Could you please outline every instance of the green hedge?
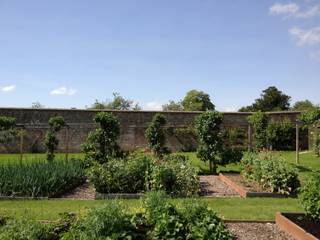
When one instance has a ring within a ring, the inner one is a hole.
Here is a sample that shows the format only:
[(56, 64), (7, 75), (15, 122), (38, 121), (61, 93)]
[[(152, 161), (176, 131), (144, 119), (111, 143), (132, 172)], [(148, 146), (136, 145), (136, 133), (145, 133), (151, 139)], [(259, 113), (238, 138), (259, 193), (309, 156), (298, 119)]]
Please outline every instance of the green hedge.
[(78, 160), (72, 160), (68, 161), (42, 162), (36, 162), (25, 164), (18, 164), (0, 165), (0, 196), (29, 197), (53, 197), (64, 193), (78, 186), (84, 182), (85, 178), (85, 172), (82, 163)]
[(243, 167), (242, 174), (245, 178), (258, 182), (264, 189), (269, 189), (274, 192), (290, 195), (288, 194), (295, 194), (300, 186), (297, 169), (288, 163), (283, 159), (279, 156), (273, 153), (265, 152), (260, 153), (256, 153), (246, 152), (241, 161), (242, 169)]

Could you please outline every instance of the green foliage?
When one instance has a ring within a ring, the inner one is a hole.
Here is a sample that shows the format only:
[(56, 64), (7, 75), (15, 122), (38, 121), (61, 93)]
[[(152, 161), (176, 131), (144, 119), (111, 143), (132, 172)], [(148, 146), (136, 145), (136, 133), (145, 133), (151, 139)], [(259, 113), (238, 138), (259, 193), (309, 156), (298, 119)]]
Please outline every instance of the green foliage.
[(206, 93), (202, 91), (192, 90), (188, 92), (184, 98), (181, 103), (183, 107), (184, 111), (210, 111), (215, 109), (215, 107), (213, 103), (211, 102), (210, 97), (207, 93)]
[(83, 168), (83, 164), (78, 160), (71, 160), (69, 161), (60, 161), (45, 163), (47, 162), (35, 162), (27, 164), (19, 164), (0, 165), (0, 195), (4, 196), (27, 197), (52, 197), (57, 196), (82, 184), (85, 179), (85, 172)]
[(243, 155), (243, 152), (247, 150), (247, 138), (245, 130), (240, 128), (228, 128), (230, 129), (225, 129), (223, 132), (223, 150), (221, 154), (221, 158), (223, 163), (239, 163)]
[(101, 112), (94, 117), (94, 123), (99, 124), (99, 128), (95, 129), (96, 130), (90, 132), (87, 139), (85, 144), (83, 146), (83, 150), (85, 154), (85, 161), (90, 162), (96, 161), (102, 164), (108, 162), (108, 160), (112, 158), (117, 157), (121, 154), (120, 148), (117, 143), (118, 138), (120, 133), (120, 124), (118, 118), (111, 113)]
[(166, 139), (164, 127), (166, 124), (166, 119), (164, 115), (158, 113), (158, 114), (154, 115), (154, 116), (151, 122), (145, 132), (145, 135), (150, 147), (156, 156), (161, 157), (163, 154), (168, 152), (168, 150), (165, 146)]
[(273, 111), (284, 111), (289, 110), (290, 106), (290, 101), (291, 97), (285, 94), (279, 90), (274, 86), (271, 86), (264, 90), (263, 91), (260, 97), (261, 98), (256, 99), (254, 103), (250, 106), (244, 107), (239, 110), (241, 112), (253, 112), (260, 111), (264, 112)]
[(194, 201), (187, 202), (179, 209), (175, 208), (165, 197), (164, 192), (150, 192), (144, 201), (145, 213), (145, 217), (147, 221), (153, 228), (150, 229), (150, 233), (151, 239), (210, 239), (223, 240), (232, 239), (232, 237), (220, 218), (204, 204)]
[(196, 196), (198, 193), (200, 188), (200, 184), (197, 170), (196, 170), (184, 156), (178, 155), (174, 155), (176, 156), (171, 156), (164, 161), (156, 162), (152, 169), (150, 180), (152, 190), (160, 190), (164, 191), (168, 194), (175, 197), (185, 197)]
[(102, 207), (95, 209), (91, 210), (86, 217), (80, 219), (71, 227), (70, 231), (63, 236), (61, 240), (96, 239), (137, 239), (135, 236), (135, 230), (134, 225), (130, 222), (131, 216), (126, 213), (125, 208), (120, 202), (113, 201), (112, 204), (107, 204)]
[(315, 139), (314, 148), (315, 152), (318, 157), (320, 156), (320, 133), (316, 133), (315, 136), (316, 134)]
[(176, 102), (172, 100), (170, 100), (169, 103), (162, 105), (162, 110), (165, 111), (182, 111), (184, 110), (181, 102), (182, 101)]
[(253, 129), (253, 135), (256, 149), (264, 149), (268, 147), (267, 131), (268, 123), (268, 118), (266, 114), (260, 111), (258, 111), (247, 118)]
[(306, 112), (302, 113), (299, 117), (299, 119), (302, 123), (302, 124), (306, 125), (310, 125), (320, 121), (320, 108), (319, 108)]
[(152, 159), (150, 157), (140, 153), (133, 153), (126, 159), (111, 159), (106, 163), (102, 165), (96, 164), (90, 169), (89, 177), (90, 181), (94, 184), (96, 190), (101, 193), (134, 193), (146, 191), (148, 176)]
[(304, 101), (298, 101), (293, 105), (292, 110), (295, 111), (311, 111), (315, 109), (316, 107), (311, 101), (307, 100), (302, 100)]
[(121, 110), (141, 110), (141, 107), (136, 103), (133, 100), (127, 99), (123, 97), (118, 93), (114, 92), (113, 95), (113, 100), (111, 101), (103, 102), (99, 102), (97, 99), (95, 102), (90, 108), (93, 109), (98, 109)]
[(249, 152), (245, 153), (241, 161), (242, 169), (243, 167), (242, 175), (246, 178), (250, 180), (256, 181), (263, 188), (275, 192), (288, 195), (291, 194), (295, 194), (297, 190), (300, 186), (297, 169), (293, 167), (280, 157), (272, 153), (259, 153)]
[(57, 147), (59, 143), (59, 141), (56, 135), (61, 129), (62, 127), (66, 125), (66, 124), (63, 117), (59, 116), (55, 116), (57, 117), (51, 117), (49, 120), (48, 125), (49, 123), (49, 128), (46, 133), (45, 140), (45, 142), (44, 142), (47, 149), (47, 159), (48, 161), (52, 161), (54, 158), (55, 157), (54, 152)]
[(318, 171), (319, 172), (315, 172), (305, 185), (301, 188), (299, 196), (299, 201), (300, 199), (301, 204), (306, 212), (307, 216), (308, 215), (315, 220), (315, 221), (320, 222), (320, 190), (319, 192), (320, 186), (320, 172)]
[(10, 141), (16, 134), (15, 128), (16, 124), (16, 119), (12, 117), (10, 117), (0, 116), (0, 143), (6, 143)]
[(266, 130), (268, 146), (273, 150), (293, 150), (294, 148), (295, 132), (295, 126), (287, 119), (286, 119), (279, 122), (273, 122), (269, 123)]
[(222, 153), (223, 147), (222, 149), (223, 143), (222, 138), (223, 134), (221, 130), (221, 126), (223, 115), (218, 112), (214, 111), (212, 112), (207, 112), (200, 115), (196, 118), (195, 123), (195, 128), (199, 139), (199, 143), (197, 151), (197, 155), (201, 160), (205, 161), (209, 161), (210, 165), (210, 172), (216, 172), (217, 164), (224, 164), (223, 159), (218, 157)]

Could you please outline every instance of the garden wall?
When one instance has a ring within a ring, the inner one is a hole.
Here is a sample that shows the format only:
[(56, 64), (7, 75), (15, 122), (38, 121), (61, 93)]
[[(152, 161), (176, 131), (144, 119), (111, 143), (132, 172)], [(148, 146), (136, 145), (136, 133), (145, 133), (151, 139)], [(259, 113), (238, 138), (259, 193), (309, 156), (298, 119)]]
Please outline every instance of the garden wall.
[[(23, 152), (44, 152), (43, 140), (48, 126), (48, 119), (53, 116), (63, 116), (69, 126), (69, 131), (65, 127), (59, 134), (60, 143), (59, 146), (59, 151), (63, 152), (67, 149), (71, 152), (79, 152), (88, 134), (95, 126), (92, 120), (94, 115), (100, 111), (96, 110), (60, 109), (38, 109), (16, 108), (0, 108), (0, 116), (8, 116), (15, 117), (18, 125), (27, 131), (23, 139)], [(144, 132), (148, 124), (157, 112), (151, 111), (108, 111), (113, 113), (119, 118), (121, 125), (121, 131), (119, 143), (123, 149), (130, 150), (141, 147), (146, 147), (147, 143), (144, 136)], [(168, 136), (168, 147), (174, 151), (196, 146), (196, 140), (193, 135), (186, 130), (184, 135), (179, 135), (174, 133), (174, 129), (185, 129), (192, 124), (194, 117), (202, 112), (161, 112), (166, 116), (169, 126), (173, 131)], [(223, 125), (229, 128), (231, 127), (248, 129), (248, 123), (246, 119), (251, 113), (229, 113), (224, 113)], [(9, 143), (0, 145), (0, 153), (12, 153), (19, 152), (20, 146), (20, 137)], [(272, 119), (280, 119), (287, 118), (294, 122), (300, 112), (278, 112), (269, 114)], [(303, 136), (302, 147), (306, 148), (308, 144), (308, 140), (307, 136)]]

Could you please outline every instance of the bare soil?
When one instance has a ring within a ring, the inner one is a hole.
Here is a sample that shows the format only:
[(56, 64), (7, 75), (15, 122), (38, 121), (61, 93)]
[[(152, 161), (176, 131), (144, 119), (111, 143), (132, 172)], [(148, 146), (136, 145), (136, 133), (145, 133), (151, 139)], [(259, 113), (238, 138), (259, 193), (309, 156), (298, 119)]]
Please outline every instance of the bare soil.
[(204, 176), (200, 176), (201, 194), (202, 196), (211, 197), (239, 197), (239, 195), (231, 188), (227, 185), (221, 181), (217, 175), (202, 175)]
[(78, 187), (68, 193), (65, 194), (60, 197), (63, 198), (72, 199), (85, 200), (94, 200), (95, 198), (95, 190), (94, 188), (90, 186), (88, 182), (87, 182), (81, 186)]
[(245, 222), (229, 222), (231, 223), (226, 223), (226, 224), (228, 228), (235, 237), (235, 239), (240, 240), (291, 240), (295, 240), (284, 232), (283, 232), (277, 227), (275, 223), (267, 223)]
[(251, 181), (249, 181), (239, 174), (223, 174), (226, 176), (234, 182), (246, 189), (247, 191), (252, 192), (271, 192), (271, 190), (265, 189), (262, 188), (258, 183)]

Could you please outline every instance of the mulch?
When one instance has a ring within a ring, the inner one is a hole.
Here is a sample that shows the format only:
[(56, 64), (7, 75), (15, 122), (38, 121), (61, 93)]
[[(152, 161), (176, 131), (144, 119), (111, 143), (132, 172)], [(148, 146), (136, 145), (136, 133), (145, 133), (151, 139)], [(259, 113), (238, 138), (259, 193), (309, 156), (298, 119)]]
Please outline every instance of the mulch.
[(88, 182), (86, 182), (86, 183), (76, 188), (68, 193), (67, 193), (59, 197), (62, 198), (69, 199), (86, 200), (94, 200), (95, 198), (95, 190), (94, 188), (90, 186)]
[(269, 223), (249, 222), (227, 222), (226, 224), (228, 228), (235, 237), (236, 240), (294, 240), (293, 238), (278, 228), (275, 223)]

